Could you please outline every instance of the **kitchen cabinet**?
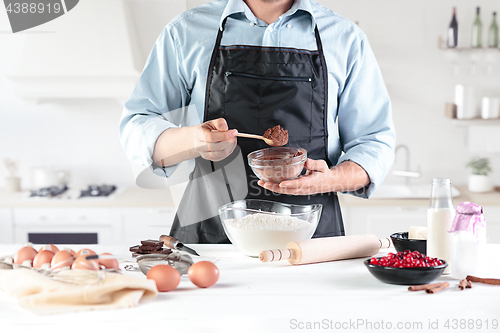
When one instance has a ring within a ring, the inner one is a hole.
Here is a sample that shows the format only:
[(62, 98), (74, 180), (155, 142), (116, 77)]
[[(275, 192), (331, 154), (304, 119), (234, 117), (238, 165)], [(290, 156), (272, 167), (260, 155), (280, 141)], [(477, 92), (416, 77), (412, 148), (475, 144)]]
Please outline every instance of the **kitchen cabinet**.
[[(169, 233), (175, 214), (175, 207), (136, 207), (132, 208), (13, 208), (13, 224), (10, 229), (11, 236), (9, 242), (22, 243), (31, 242), (37, 244), (55, 243), (72, 244), (103, 244), (129, 246), (139, 244), (142, 239), (158, 239), (159, 235)], [(5, 243), (8, 243), (9, 237), (5, 236)]]
[(11, 209), (7, 208), (0, 208), (0, 244), (8, 244), (13, 243), (13, 225)]
[(22, 192), (13, 193), (0, 190), (0, 244), (18, 243), (22, 244), (29, 241), (39, 244), (54, 243), (49, 239), (58, 239), (67, 244), (78, 244), (82, 242), (89, 244), (130, 246), (138, 244), (141, 240), (151, 238), (157, 239), (161, 234), (169, 233), (175, 214), (176, 210), (169, 190), (152, 190), (133, 187), (123, 189), (113, 196), (104, 198), (70, 199), (48, 199), (44, 198), (34, 199), (27, 199), (27, 194)]
[(500, 243), (500, 206), (483, 206), (483, 214), (485, 218), (486, 222), (487, 240), (488, 243)]
[(122, 236), (119, 240), (119, 244), (124, 245), (128, 247), (139, 244), (141, 240), (152, 239), (158, 239), (160, 235), (169, 233), (174, 219), (176, 210), (175, 207), (143, 207), (139, 208), (130, 208), (120, 209), (120, 217), (122, 225)]
[[(371, 199), (367, 200), (341, 194), (339, 198), (342, 209), (344, 224), (347, 235), (367, 233), (372, 233), (380, 237), (387, 237), (394, 232), (407, 231), (410, 226), (426, 226), (427, 222), (427, 215), (428, 199)], [(488, 243), (500, 244), (500, 192), (496, 191), (485, 193), (477, 193), (468, 191), (467, 186), (456, 186), (461, 194), (457, 197), (453, 198), (454, 204), (466, 201), (473, 202), (482, 206), (486, 223)]]
[(403, 206), (348, 206), (342, 207), (342, 211), (344, 224), (347, 235), (363, 234), (367, 233), (376, 235), (380, 238), (385, 238), (396, 232), (408, 231), (410, 226), (426, 226), (427, 210), (427, 205), (417, 206)]
[(120, 234), (121, 227), (120, 221), (110, 208), (86, 208), (74, 207), (42, 208), (13, 208), (14, 242), (19, 243), (31, 242), (37, 244), (45, 244), (49, 243), (62, 244), (116, 244), (120, 238), (114, 235)]

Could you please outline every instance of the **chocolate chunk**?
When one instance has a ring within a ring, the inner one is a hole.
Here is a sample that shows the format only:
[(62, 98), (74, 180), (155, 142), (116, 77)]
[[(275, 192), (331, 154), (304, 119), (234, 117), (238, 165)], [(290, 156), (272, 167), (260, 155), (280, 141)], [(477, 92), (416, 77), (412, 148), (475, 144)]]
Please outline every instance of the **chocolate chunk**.
[(137, 246), (133, 246), (128, 249), (132, 252), (137, 252), (141, 251), (139, 249), (139, 245), (135, 245)]
[[(145, 254), (169, 254), (173, 251), (170, 249), (166, 248), (162, 248), (163, 242), (161, 242), (161, 246), (158, 247), (154, 246), (136, 245), (129, 248), (129, 250), (133, 253), (133, 257), (134, 256)], [(159, 242), (154, 241), (157, 243)]]
[(153, 246), (149, 246), (141, 245), (143, 246), (139, 246), (139, 250), (144, 251), (158, 251), (162, 249), (164, 247), (160, 246), (159, 247)]
[(163, 241), (154, 240), (152, 239), (148, 239), (150, 240), (145, 240), (141, 241), (141, 244), (145, 246), (154, 247), (163, 247), (164, 243)]
[(134, 252), (132, 253), (132, 257), (135, 257), (146, 254), (168, 254), (172, 253), (172, 250), (168, 248), (166, 248), (159, 251), (144, 251)]

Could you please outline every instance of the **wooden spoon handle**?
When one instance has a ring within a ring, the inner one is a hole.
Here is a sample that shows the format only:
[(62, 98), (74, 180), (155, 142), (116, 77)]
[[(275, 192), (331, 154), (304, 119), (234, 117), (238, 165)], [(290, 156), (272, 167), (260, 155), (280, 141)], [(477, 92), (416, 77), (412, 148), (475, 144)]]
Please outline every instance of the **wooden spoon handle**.
[(265, 138), (262, 136), (257, 135), (253, 134), (237, 133), (237, 135), (235, 136), (242, 137), (251, 138), (264, 140)]

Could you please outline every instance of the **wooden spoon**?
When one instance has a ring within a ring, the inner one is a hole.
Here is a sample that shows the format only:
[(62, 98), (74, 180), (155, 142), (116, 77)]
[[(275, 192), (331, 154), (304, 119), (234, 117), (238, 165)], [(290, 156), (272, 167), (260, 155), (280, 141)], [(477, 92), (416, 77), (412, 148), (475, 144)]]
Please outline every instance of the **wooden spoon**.
[(240, 137), (244, 137), (248, 138), (259, 139), (263, 140), (267, 144), (270, 146), (274, 146), (273, 140), (269, 139), (259, 135), (250, 134), (240, 133), (238, 131), (237, 136)]

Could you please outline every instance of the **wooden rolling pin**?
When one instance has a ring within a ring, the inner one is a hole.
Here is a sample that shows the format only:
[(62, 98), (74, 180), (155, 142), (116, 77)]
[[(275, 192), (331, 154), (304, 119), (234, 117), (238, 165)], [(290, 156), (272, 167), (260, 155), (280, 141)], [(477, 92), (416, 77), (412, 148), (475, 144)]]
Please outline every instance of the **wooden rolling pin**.
[(343, 236), (319, 238), (295, 242), (291, 242), (287, 244), (286, 249), (269, 250), (263, 251), (259, 254), (259, 259), (263, 262), (267, 262), (278, 261), (287, 259), (293, 265), (316, 263), (321, 262), (372, 256), (378, 253), (380, 249), (389, 248), (391, 244), (390, 238), (380, 239), (376, 236), (371, 234), (365, 234), (363, 235)]

